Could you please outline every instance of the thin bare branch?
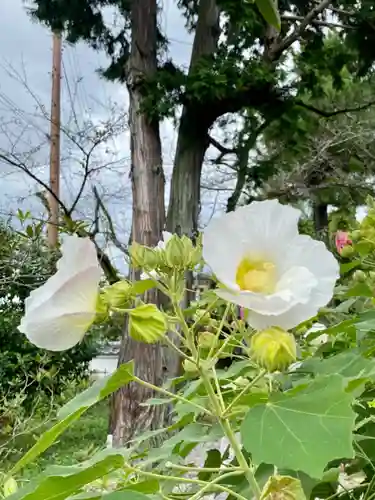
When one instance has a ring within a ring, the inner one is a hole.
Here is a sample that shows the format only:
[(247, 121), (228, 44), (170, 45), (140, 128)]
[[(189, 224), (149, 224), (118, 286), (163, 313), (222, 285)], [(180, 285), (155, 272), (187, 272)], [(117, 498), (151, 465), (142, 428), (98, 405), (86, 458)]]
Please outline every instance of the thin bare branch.
[(271, 59), (275, 60), (288, 48), (296, 41), (299, 39), (307, 27), (314, 21), (316, 17), (328, 7), (332, 2), (332, 0), (323, 0), (315, 7), (304, 17), (299, 26), (295, 28), (293, 32), (278, 43), (274, 46), (270, 52), (272, 56)]

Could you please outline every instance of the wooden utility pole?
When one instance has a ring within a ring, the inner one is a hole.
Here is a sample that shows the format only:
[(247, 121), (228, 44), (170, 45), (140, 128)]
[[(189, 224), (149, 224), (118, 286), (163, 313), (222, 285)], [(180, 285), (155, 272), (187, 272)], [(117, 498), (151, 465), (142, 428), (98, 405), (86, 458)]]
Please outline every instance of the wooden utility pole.
[(61, 89), (61, 72), (62, 50), (62, 39), (60, 32), (53, 32), (52, 84), (51, 115), (50, 144), (50, 191), (49, 196), (50, 216), (47, 228), (48, 242), (51, 247), (56, 247), (58, 243), (59, 204), (58, 201), (60, 194), (60, 139)]

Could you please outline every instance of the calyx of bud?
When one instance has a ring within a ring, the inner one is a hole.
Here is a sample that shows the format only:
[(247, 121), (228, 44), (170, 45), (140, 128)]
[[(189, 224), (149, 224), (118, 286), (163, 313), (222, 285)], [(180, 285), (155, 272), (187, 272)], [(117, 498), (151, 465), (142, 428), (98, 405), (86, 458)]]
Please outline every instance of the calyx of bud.
[(294, 336), (290, 333), (278, 327), (273, 327), (254, 334), (251, 339), (250, 350), (250, 354), (257, 363), (265, 368), (270, 372), (277, 371), (281, 371), (285, 369), (291, 364), (296, 361), (297, 356), (296, 347), (296, 342)]

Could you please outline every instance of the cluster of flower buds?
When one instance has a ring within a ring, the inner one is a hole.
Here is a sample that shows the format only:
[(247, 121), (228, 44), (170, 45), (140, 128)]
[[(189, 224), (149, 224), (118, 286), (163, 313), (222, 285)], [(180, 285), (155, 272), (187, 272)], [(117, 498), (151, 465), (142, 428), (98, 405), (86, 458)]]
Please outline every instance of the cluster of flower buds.
[(167, 274), (171, 270), (178, 270), (182, 271), (189, 270), (193, 270), (201, 263), (202, 255), (201, 243), (199, 241), (195, 246), (189, 237), (183, 236), (178, 236), (174, 234), (168, 237), (167, 241), (162, 242), (154, 248), (150, 248), (139, 244), (135, 242), (130, 246), (130, 253), (132, 265), (135, 269), (140, 269), (150, 273), (162, 273)]

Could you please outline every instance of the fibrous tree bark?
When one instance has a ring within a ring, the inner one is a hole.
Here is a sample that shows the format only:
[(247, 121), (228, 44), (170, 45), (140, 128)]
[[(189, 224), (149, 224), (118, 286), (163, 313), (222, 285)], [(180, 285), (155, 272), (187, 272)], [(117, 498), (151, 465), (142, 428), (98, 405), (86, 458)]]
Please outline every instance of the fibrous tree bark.
[[(200, 189), (201, 173), (204, 157), (209, 144), (208, 131), (218, 116), (201, 103), (193, 102), (184, 105), (180, 122), (171, 186), (170, 198), (167, 217), (167, 229), (172, 232), (176, 232), (193, 236), (197, 230), (200, 206)], [(201, 0), (199, 4), (198, 17), (190, 64), (189, 73), (191, 73), (202, 57), (212, 56), (216, 51), (220, 32), (219, 27), (219, 10), (215, 0)]]
[[(157, 64), (156, 54), (157, 40), (157, 7), (156, 0), (134, 0), (131, 5), (131, 23), (132, 35), (130, 56), (127, 63), (126, 76), (130, 102), (129, 119), (129, 126), (131, 138), (131, 175), (133, 202), (132, 238), (135, 242), (152, 247), (160, 241), (165, 219), (164, 194), (164, 179), (158, 118), (150, 118), (143, 108), (142, 81), (155, 75)], [(114, 446), (124, 446), (138, 433), (158, 427), (163, 417), (158, 406), (141, 406), (144, 402), (152, 396), (152, 391), (137, 384), (130, 384), (117, 392), (113, 398), (111, 423)], [(162, 384), (163, 364), (162, 347), (158, 344), (153, 345), (141, 344), (131, 339), (127, 334), (127, 325), (125, 325), (120, 354), (119, 364), (134, 359), (136, 375), (146, 381), (158, 386)], [(149, 291), (145, 301), (157, 303), (159, 299), (157, 291)]]

